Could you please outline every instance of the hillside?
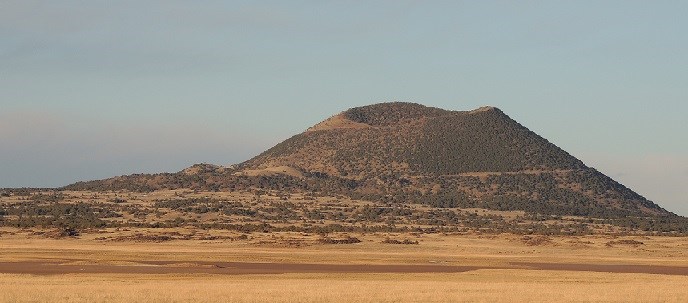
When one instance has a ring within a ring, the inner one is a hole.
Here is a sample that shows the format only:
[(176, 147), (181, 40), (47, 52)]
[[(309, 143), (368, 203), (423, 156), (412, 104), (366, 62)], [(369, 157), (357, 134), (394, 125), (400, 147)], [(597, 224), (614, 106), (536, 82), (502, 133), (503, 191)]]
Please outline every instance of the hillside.
[(409, 103), (384, 103), (350, 109), (322, 122), (305, 132), (292, 137), (239, 166), (241, 170), (268, 170), (272, 167), (289, 167), (306, 175), (349, 180), (357, 184), (353, 192), (374, 199), (388, 199), (400, 202), (411, 201), (445, 207), (478, 207), (503, 210), (522, 210), (550, 214), (610, 217), (651, 214), (668, 214), (665, 210), (597, 171), (584, 165), (581, 161), (519, 124), (497, 108), (485, 107), (470, 111), (450, 111)]
[[(372, 202), (384, 207), (375, 217), (390, 211), (383, 209), (421, 205), (437, 209), (483, 209), (495, 211), (523, 212), (529, 221), (570, 220), (576, 224), (600, 223), (658, 232), (685, 231), (685, 219), (671, 213), (594, 169), (512, 119), (498, 108), (484, 107), (469, 111), (451, 111), (410, 103), (384, 103), (350, 109), (333, 116), (282, 142), (246, 162), (230, 167), (198, 164), (177, 173), (141, 174), (94, 181), (80, 182), (67, 186), (63, 190), (150, 192), (163, 189), (190, 189), (195, 191), (273, 193), (279, 198), (299, 194), (305, 197), (337, 197)], [(403, 217), (410, 225), (426, 216), (434, 217), (438, 214), (428, 210), (430, 215), (401, 211), (406, 215), (390, 215), (392, 222)], [(467, 212), (446, 219), (462, 226), (467, 225)], [(332, 217), (335, 222), (346, 218), (345, 211)], [(307, 212), (293, 218), (310, 218)], [(329, 207), (317, 211), (330, 212)]]
[(281, 143), (241, 165), (242, 168), (258, 169), (286, 165), (312, 172), (318, 172), (360, 180), (389, 174), (442, 176), (476, 172), (495, 173), (541, 170), (546, 171), (579, 169), (586, 168), (583, 163), (509, 118), (497, 108), (487, 108), (466, 112), (446, 111), (415, 104), (399, 103), (388, 103), (350, 109), (325, 121), (338, 120), (341, 126), (333, 125), (326, 127), (316, 126)]

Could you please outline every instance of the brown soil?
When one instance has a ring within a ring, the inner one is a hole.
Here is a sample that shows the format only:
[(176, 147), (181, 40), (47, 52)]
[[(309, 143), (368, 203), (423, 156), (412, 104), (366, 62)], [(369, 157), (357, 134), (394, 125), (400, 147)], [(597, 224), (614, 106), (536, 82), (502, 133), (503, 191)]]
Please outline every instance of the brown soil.
[[(46, 261), (26, 261), (22, 262), (0, 262), (0, 273), (46, 275), (83, 273), (88, 274), (196, 274), (200, 273), (233, 275), (252, 274), (316, 273), (457, 273), (483, 269), (506, 269), (506, 267), (431, 265), (376, 265), (354, 264), (315, 264), (281, 263), (218, 262), (190, 262), (154, 261), (141, 262), (135, 265), (91, 264), (75, 264)], [(592, 264), (540, 263), (514, 262), (510, 265), (535, 270), (552, 270), (620, 273), (638, 273), (688, 276), (688, 267), (649, 265), (614, 265)]]
[(138, 263), (141, 265), (117, 265), (103, 264), (75, 265), (66, 263), (39, 261), (26, 261), (24, 262), (0, 262), (0, 273), (46, 275), (84, 273), (91, 274), (95, 273), (158, 274), (194, 274), (198, 273), (235, 275), (244, 274), (272, 274), (295, 273), (457, 273), (480, 269), (480, 267), (474, 266), (417, 265), (361, 265), (274, 263), (215, 262), (185, 262), (149, 261)]

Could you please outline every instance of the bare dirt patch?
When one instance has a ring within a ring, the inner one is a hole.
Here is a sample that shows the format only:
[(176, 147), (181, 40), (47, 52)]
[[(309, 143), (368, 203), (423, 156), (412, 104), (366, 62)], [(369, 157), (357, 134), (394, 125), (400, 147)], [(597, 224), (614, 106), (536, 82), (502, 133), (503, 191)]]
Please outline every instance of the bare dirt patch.
[(423, 265), (379, 265), (357, 264), (311, 264), (277, 263), (220, 262), (189, 262), (149, 261), (141, 262), (135, 265), (88, 264), (35, 261), (28, 261), (24, 262), (0, 262), (0, 273), (17, 274), (49, 275), (62, 274), (109, 274), (113, 273), (120, 274), (195, 274), (199, 273), (231, 275), (254, 274), (314, 273), (457, 273), (480, 269), (481, 267), (471, 266)]
[(0, 273), (11, 274), (51, 275), (62, 274), (208, 274), (231, 275), (266, 274), (311, 273), (457, 273), (483, 269), (493, 269), (524, 268), (534, 270), (576, 271), (616, 273), (633, 273), (688, 276), (688, 267), (655, 265), (599, 264), (538, 263), (524, 262), (512, 262), (508, 267), (436, 265), (410, 264), (319, 264), (285, 263), (220, 262), (202, 262), (152, 261), (130, 262), (119, 264), (102, 264), (74, 261), (63, 262), (53, 261), (25, 261), (23, 262), (0, 262)]
[(523, 236), (521, 240), (525, 244), (529, 246), (535, 246), (550, 245), (553, 243), (551, 238), (547, 236)]

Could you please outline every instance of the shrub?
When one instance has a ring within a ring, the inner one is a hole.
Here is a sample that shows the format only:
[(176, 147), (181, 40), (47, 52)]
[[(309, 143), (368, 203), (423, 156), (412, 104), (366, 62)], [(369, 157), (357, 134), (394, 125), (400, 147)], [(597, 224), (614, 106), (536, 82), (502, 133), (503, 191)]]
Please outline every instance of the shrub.
[(319, 239), (319, 242), (325, 244), (353, 244), (363, 242), (359, 239), (354, 237), (348, 236), (348, 237), (341, 239), (335, 239), (328, 237), (323, 238)]

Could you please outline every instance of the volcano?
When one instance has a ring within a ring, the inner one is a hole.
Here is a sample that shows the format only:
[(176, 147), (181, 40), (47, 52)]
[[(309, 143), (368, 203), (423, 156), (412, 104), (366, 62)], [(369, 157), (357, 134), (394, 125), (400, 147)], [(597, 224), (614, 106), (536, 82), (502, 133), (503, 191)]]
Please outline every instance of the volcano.
[(498, 108), (488, 106), (468, 111), (452, 111), (412, 103), (392, 102), (352, 108), (335, 115), (278, 144), (248, 161), (229, 167), (199, 164), (178, 173), (124, 176), (99, 181), (81, 182), (65, 187), (68, 189), (112, 190), (123, 189), (142, 191), (165, 189), (190, 188), (200, 190), (229, 191), (252, 187), (285, 191), (306, 191), (323, 195), (341, 195), (356, 199), (398, 204), (415, 203), (444, 208), (478, 208), (560, 216), (577, 216), (601, 218), (656, 217), (675, 215), (596, 170), (512, 119)]

